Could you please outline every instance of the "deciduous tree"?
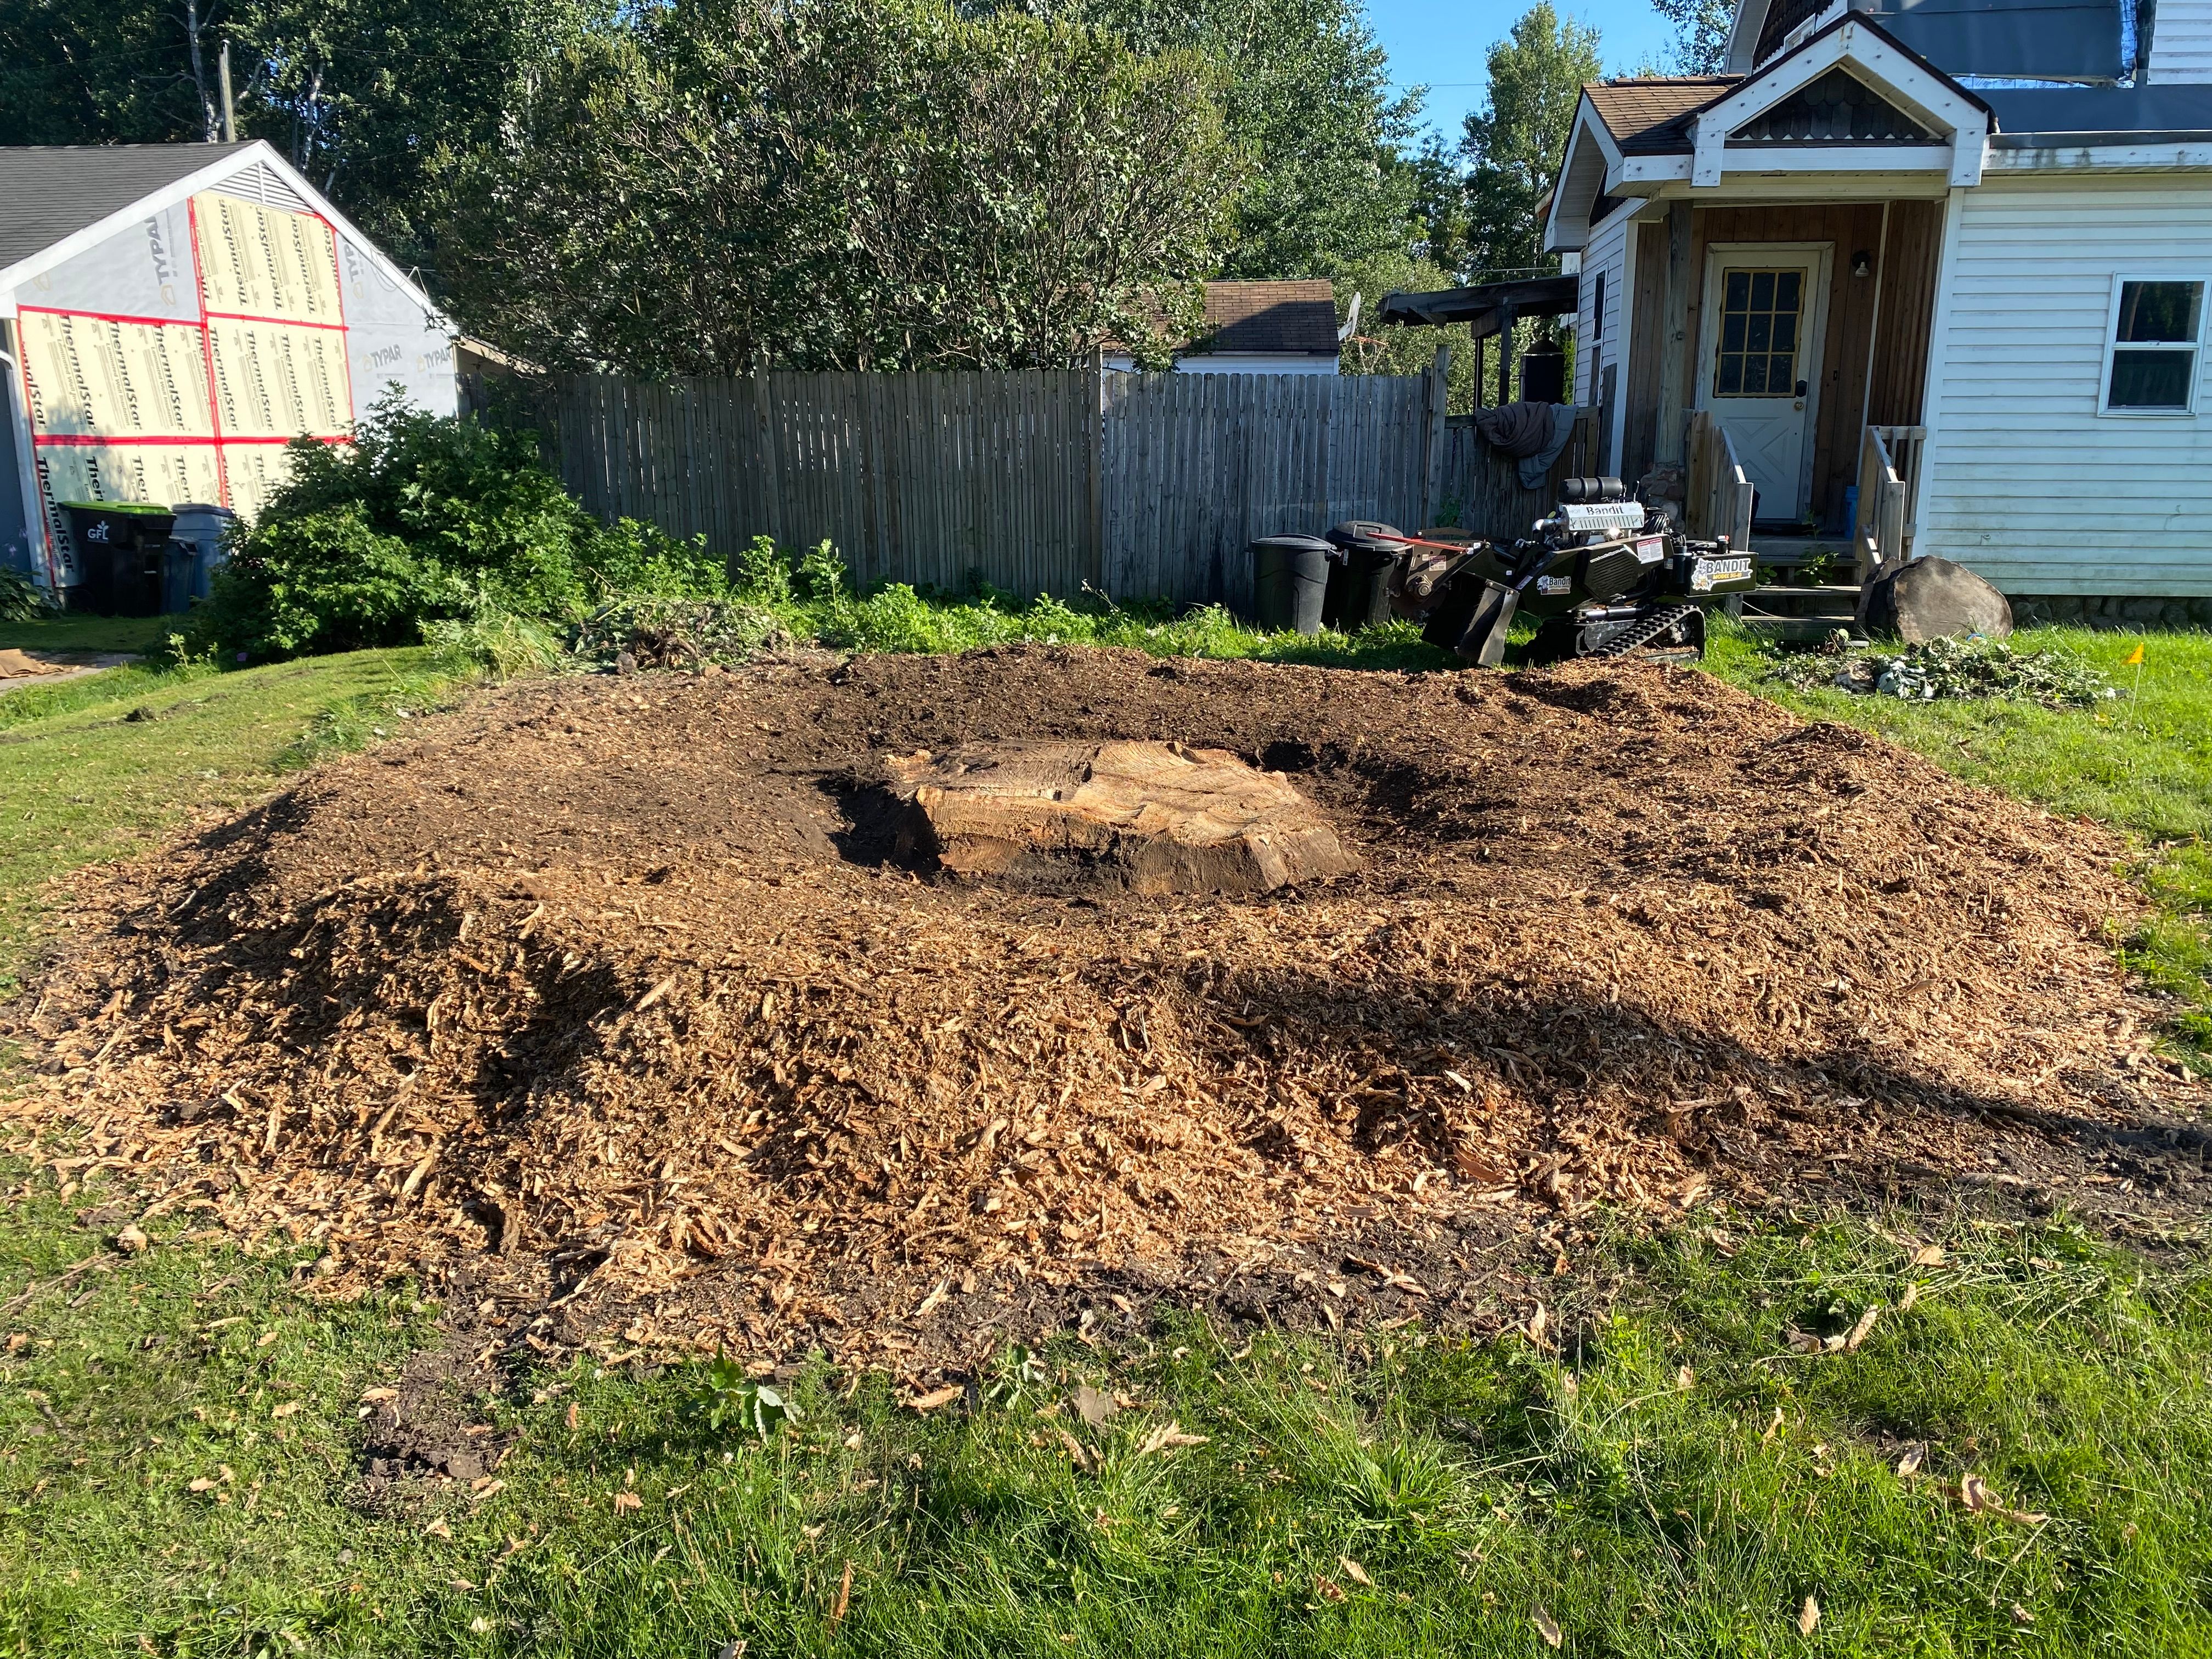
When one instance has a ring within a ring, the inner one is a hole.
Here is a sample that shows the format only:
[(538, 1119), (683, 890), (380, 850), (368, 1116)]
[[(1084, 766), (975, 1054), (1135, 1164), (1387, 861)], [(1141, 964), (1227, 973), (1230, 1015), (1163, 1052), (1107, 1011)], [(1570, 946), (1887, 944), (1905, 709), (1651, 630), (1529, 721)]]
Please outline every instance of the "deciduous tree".
[(1222, 131), (1212, 69), (1190, 51), (1139, 55), (1103, 31), (1011, 13), (964, 18), (933, 0), (677, 0), (568, 52), (501, 138), (455, 171), (441, 234), (447, 283), (462, 317), (525, 355), (563, 366), (606, 365), (647, 374), (744, 371), (759, 357), (807, 368), (1067, 366), (1106, 338), (1142, 340), (1158, 313), (1213, 268), (1240, 169)]

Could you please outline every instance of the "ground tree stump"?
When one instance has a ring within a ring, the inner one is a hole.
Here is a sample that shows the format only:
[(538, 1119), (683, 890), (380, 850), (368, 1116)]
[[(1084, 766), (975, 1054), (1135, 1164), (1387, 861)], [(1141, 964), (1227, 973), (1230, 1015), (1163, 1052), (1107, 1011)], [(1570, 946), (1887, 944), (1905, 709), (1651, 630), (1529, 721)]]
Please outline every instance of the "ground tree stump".
[(945, 871), (1054, 884), (1100, 883), (1144, 893), (1202, 892), (1253, 893), (1356, 869), (1359, 861), (1327, 817), (1279, 772), (1262, 772), (1227, 751), (1145, 740), (975, 746), (891, 759), (891, 792), (903, 810), (897, 838), (902, 854), (933, 858)]

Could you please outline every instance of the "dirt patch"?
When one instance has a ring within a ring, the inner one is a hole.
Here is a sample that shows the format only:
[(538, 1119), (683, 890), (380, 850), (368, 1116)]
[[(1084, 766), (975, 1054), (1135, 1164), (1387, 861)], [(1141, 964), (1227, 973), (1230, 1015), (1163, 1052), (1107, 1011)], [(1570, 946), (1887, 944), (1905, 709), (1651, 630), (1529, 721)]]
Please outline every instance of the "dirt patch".
[[(1971, 787), (1854, 729), (1807, 724), (1694, 672), (1650, 666), (1404, 677), (1029, 647), (708, 676), (572, 679), (510, 687), (375, 753), (329, 767), (264, 808), (90, 891), (68, 956), (22, 1012), (54, 1074), (34, 1110), (72, 1116), (161, 1210), (195, 1209), (242, 1231), (280, 1224), (326, 1243), (335, 1291), (404, 1266), (515, 1308), (515, 1333), (544, 1345), (616, 1327), (629, 1338), (920, 1364), (1060, 1317), (1124, 1320), (1161, 1295), (1255, 1317), (1499, 1316), (1522, 1291), (1490, 1278), (1482, 1252), (1606, 1203), (1672, 1215), (1701, 1199), (1989, 1191), (2154, 1226), (2203, 1205), (2203, 1094), (2149, 1051), (2160, 1005), (2128, 989), (2103, 930), (2137, 908), (2108, 836)], [(866, 803), (884, 799), (891, 757), (974, 743), (1177, 740), (1290, 771), (1363, 861), (1358, 871), (1253, 897), (1058, 893), (910, 869)]]

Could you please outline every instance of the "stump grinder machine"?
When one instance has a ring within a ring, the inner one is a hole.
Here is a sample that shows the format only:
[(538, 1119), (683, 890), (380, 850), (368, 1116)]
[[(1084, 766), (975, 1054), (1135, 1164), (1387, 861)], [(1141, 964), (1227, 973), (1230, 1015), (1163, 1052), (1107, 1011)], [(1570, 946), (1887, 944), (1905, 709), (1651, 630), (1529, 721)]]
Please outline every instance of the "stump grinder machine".
[[(1395, 613), (1424, 623), (1424, 637), (1479, 666), (1501, 664), (1510, 624), (1523, 612), (1540, 621), (1526, 659), (1538, 663), (1586, 656), (1695, 659), (1705, 653), (1706, 607), (1717, 599), (1755, 586), (1752, 557), (1730, 548), (1726, 538), (1704, 542), (1686, 536), (1672, 502), (1652, 507), (1632, 497), (1620, 478), (1566, 478), (1555, 511), (1534, 523), (1531, 535), (1505, 546), (1432, 529), (1410, 538), (1389, 578)], [(1371, 534), (1395, 534), (1379, 526), (1359, 526)]]

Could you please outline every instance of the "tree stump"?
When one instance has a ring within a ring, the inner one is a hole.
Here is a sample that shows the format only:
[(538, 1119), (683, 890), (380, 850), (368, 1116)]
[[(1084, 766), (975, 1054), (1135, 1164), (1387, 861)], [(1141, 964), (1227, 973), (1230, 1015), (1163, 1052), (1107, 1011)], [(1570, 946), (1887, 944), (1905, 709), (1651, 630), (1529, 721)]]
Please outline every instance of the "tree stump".
[(1259, 771), (1228, 751), (1153, 742), (1114, 741), (969, 747), (939, 756), (925, 752), (890, 761), (892, 793), (905, 809), (897, 836), (900, 853), (930, 855), (946, 871), (1054, 885), (1094, 882), (1152, 894), (1188, 892), (1259, 893), (1301, 880), (1350, 872), (1359, 863), (1327, 818), (1279, 772)]

